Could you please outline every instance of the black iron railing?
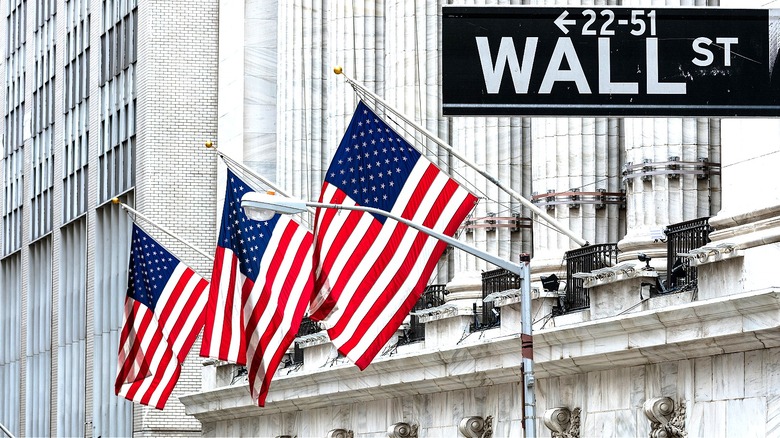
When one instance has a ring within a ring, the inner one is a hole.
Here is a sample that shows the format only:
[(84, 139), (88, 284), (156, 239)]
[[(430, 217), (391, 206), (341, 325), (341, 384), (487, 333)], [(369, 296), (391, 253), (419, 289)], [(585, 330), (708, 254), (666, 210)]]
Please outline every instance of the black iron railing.
[[(297, 334), (297, 337), (305, 336), (319, 332), (323, 330), (318, 323), (312, 320), (307, 316), (305, 316), (302, 321)], [(285, 367), (293, 366), (302, 364), (304, 359), (303, 350), (294, 341), (293, 346), (293, 354), (291, 362), (286, 362)]]
[[(512, 289), (519, 289), (521, 286), (521, 278), (517, 275), (510, 272), (504, 269), (497, 269), (482, 273), (482, 297), (483, 299), (492, 293), (504, 291)], [(500, 325), (500, 308), (494, 307), (493, 302), (482, 302), (482, 314), (478, 316), (475, 308), (475, 320), (472, 326), (472, 331), (495, 327)]]
[(580, 278), (575, 278), (573, 274), (582, 273), (587, 273), (597, 269), (615, 265), (617, 261), (617, 244), (595, 244), (573, 250), (567, 251), (565, 256), (567, 269), (567, 285), (558, 308), (554, 311), (558, 314), (589, 308), (589, 291), (583, 286), (584, 280)]
[(312, 334), (319, 332), (323, 330), (318, 323), (312, 320), (307, 316), (305, 316), (302, 321), (299, 330), (297, 334), (298, 337), (304, 336)]
[(664, 229), (667, 239), (667, 271), (665, 288), (667, 292), (672, 292), (695, 288), (697, 280), (697, 267), (689, 265), (689, 259), (678, 255), (682, 253), (687, 253), (710, 242), (709, 235), (711, 228), (708, 223), (708, 218), (699, 218), (697, 219), (669, 225)]
[[(444, 304), (444, 298), (447, 293), (444, 284), (428, 285), (412, 310), (412, 313), (422, 310), (438, 307)], [(409, 326), (398, 339), (398, 345), (403, 345), (421, 341), (425, 339), (425, 330), (424, 323), (420, 322), (419, 317), (411, 314)]]

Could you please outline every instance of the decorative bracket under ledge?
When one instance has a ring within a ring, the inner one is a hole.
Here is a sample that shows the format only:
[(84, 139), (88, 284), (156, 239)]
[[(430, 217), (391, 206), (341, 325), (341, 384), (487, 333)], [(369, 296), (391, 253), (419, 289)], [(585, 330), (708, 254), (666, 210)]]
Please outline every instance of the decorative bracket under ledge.
[(658, 271), (642, 269), (637, 269), (637, 264), (634, 262), (626, 262), (611, 267), (607, 267), (589, 272), (574, 273), (571, 277), (583, 279), (583, 287), (588, 288), (617, 282), (633, 278), (641, 277), (654, 278), (658, 277)]
[(702, 247), (694, 249), (687, 253), (679, 253), (676, 255), (688, 258), (692, 266), (697, 266), (743, 256), (736, 244), (724, 242), (725, 243), (706, 245)]
[(492, 438), (492, 416), (488, 416), (484, 418), (479, 416), (472, 416), (470, 417), (465, 417), (460, 421), (458, 429), (462, 436), (469, 438)]
[(418, 425), (404, 422), (399, 422), (392, 425), (388, 428), (387, 433), (389, 438), (418, 438)]
[(413, 315), (418, 316), (421, 323), (426, 323), (460, 315), (460, 309), (455, 304), (446, 304), (441, 306), (421, 310), (410, 313)]
[(521, 289), (509, 289), (504, 291), (489, 293), (483, 300), (483, 302), (492, 303), (494, 307), (499, 307), (522, 302), (521, 301)]
[(322, 331), (312, 334), (299, 337), (294, 340), (300, 348), (305, 348), (324, 344), (330, 341), (326, 331)]
[(354, 438), (354, 434), (352, 430), (342, 429), (331, 429), (326, 436), (326, 438)]
[(580, 438), (580, 419), (581, 409), (577, 408), (570, 410), (564, 406), (545, 410), (543, 419), (546, 427), (552, 431), (552, 438)]
[(674, 401), (668, 397), (656, 397), (645, 401), (643, 405), (643, 409), (646, 416), (651, 422), (650, 438), (680, 438), (687, 437), (687, 433), (685, 430), (685, 405), (684, 400), (680, 402), (676, 409)]

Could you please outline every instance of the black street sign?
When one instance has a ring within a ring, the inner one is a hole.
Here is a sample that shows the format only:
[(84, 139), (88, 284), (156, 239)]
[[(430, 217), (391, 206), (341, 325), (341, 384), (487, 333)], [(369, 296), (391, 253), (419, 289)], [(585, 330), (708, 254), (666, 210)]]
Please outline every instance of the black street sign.
[(649, 116), (780, 116), (780, 71), (776, 71), (780, 10), (755, 9), (620, 7), (456, 7), (444, 6), (443, 10), (442, 61), (443, 115)]

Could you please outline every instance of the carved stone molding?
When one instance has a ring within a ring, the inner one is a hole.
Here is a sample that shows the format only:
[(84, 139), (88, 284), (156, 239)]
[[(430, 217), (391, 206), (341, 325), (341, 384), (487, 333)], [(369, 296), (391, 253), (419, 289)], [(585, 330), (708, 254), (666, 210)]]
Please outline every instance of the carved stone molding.
[(459, 432), (466, 438), (492, 438), (492, 416), (488, 416), (485, 418), (477, 416), (472, 416), (470, 417), (464, 417), (461, 421), (458, 428)]
[(418, 425), (404, 422), (399, 422), (390, 426), (387, 431), (388, 437), (393, 438), (418, 438)]
[(420, 310), (412, 313), (413, 315), (418, 316), (421, 323), (431, 322), (452, 317), (460, 315), (458, 307), (453, 304), (446, 304), (433, 308)]
[(485, 302), (492, 303), (494, 307), (499, 307), (508, 305), (513, 304), (520, 303), (521, 299), (521, 289), (509, 289), (504, 291), (494, 292), (489, 294), (482, 300)]
[(565, 407), (558, 407), (546, 410), (543, 417), (545, 426), (552, 430), (552, 438), (580, 438), (580, 417), (581, 409), (577, 408), (570, 410)]
[(305, 348), (324, 344), (331, 341), (324, 330), (320, 332), (314, 333), (296, 338), (295, 341), (300, 348)]
[(331, 429), (326, 436), (326, 438), (354, 438), (354, 434), (352, 430), (340, 429)]
[[(708, 235), (712, 242), (711, 247), (715, 247), (719, 244), (728, 242), (736, 249), (742, 250), (778, 242), (780, 241), (780, 205), (775, 205), (764, 208), (753, 209), (745, 213), (732, 214), (722, 211), (716, 216), (712, 217), (708, 222), (715, 229)], [(716, 257), (714, 261), (720, 260)]]
[(657, 397), (645, 401), (643, 405), (643, 409), (646, 416), (651, 422), (650, 438), (678, 438), (687, 437), (687, 433), (685, 430), (685, 405), (684, 400), (680, 402), (676, 409), (674, 401), (668, 397)]

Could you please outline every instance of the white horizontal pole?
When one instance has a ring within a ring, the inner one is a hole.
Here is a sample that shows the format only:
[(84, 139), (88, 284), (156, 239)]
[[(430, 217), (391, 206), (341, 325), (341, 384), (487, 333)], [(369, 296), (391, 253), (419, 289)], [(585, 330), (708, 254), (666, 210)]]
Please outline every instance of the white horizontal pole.
[(207, 254), (194, 246), (177, 235), (173, 233), (161, 226), (131, 207), (126, 204), (121, 202), (118, 198), (113, 198), (112, 203), (120, 205), (120, 207), (142, 219), (161, 231), (175, 239), (195, 251), (209, 260), (213, 262), (214, 257)]

